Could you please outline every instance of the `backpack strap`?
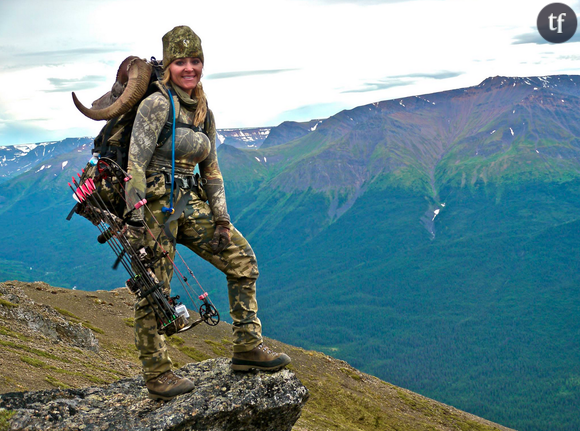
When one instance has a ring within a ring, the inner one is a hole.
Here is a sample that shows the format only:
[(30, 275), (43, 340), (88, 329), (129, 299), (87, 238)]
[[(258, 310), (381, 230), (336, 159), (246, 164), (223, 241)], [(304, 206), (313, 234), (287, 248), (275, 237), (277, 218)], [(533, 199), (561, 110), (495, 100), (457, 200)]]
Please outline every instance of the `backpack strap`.
[[(172, 133), (172, 121), (168, 120), (161, 131), (156, 145), (162, 145), (167, 139), (171, 137)], [(188, 128), (196, 132), (201, 132), (207, 135), (203, 127), (196, 126), (188, 124), (181, 122), (176, 122), (175, 125), (176, 128)]]
[(120, 117), (116, 117), (108, 121), (99, 134), (99, 136), (95, 139), (94, 144), (94, 151), (99, 153), (101, 156), (105, 156), (109, 149), (109, 138), (111, 138), (112, 132), (118, 121)]
[[(157, 143), (158, 146), (162, 145), (172, 134), (173, 123), (171, 118), (171, 106), (168, 113), (167, 119), (160, 133)], [(175, 128), (188, 128), (196, 132), (200, 132), (204, 134), (209, 137), (207, 130), (209, 130), (209, 113), (206, 117), (206, 118), (202, 127), (196, 126), (189, 124), (181, 122), (175, 122)], [(170, 98), (172, 93), (170, 91)], [(206, 102), (206, 106), (208, 106), (207, 101)]]

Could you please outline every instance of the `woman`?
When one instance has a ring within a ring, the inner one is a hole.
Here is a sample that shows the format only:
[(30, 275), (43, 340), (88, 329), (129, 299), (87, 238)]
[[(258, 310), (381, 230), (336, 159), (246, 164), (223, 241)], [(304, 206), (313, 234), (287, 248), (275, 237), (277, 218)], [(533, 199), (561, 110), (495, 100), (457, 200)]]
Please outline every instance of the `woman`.
[[(257, 308), (255, 283), (259, 273), (254, 253), (246, 240), (231, 224), (227, 209), (222, 176), (218, 164), (216, 150), (216, 131), (212, 112), (208, 108), (201, 82), (204, 59), (200, 38), (188, 27), (179, 25), (163, 36), (163, 55), (164, 77), (158, 91), (143, 100), (139, 107), (132, 131), (127, 171), (133, 176), (126, 191), (129, 208), (142, 196), (146, 196), (152, 214), (142, 208), (132, 217), (143, 218), (156, 237), (160, 234), (159, 224), (167, 224), (170, 214), (163, 209), (186, 204), (185, 209), (172, 216), (169, 222), (169, 232), (161, 232), (160, 241), (171, 259), (162, 258), (155, 264), (154, 271), (158, 279), (164, 282), (164, 288), (169, 289), (173, 271), (171, 262), (175, 253), (175, 241), (184, 245), (225, 273), (227, 279), (234, 340), (232, 369), (244, 371), (252, 368), (270, 370), (282, 368), (291, 361), (287, 355), (273, 352), (263, 344), (260, 321), (257, 316)], [(171, 371), (172, 363), (169, 357), (163, 336), (158, 334), (154, 311), (145, 299), (135, 305), (135, 338), (150, 398), (167, 400), (193, 389), (193, 384), (189, 379), (178, 377)], [(171, 107), (169, 97), (173, 97), (176, 118), (174, 170), (172, 174), (172, 137), (157, 144)], [(198, 188), (193, 185), (193, 171), (198, 164), (208, 203), (199, 196)], [(139, 242), (153, 246), (152, 239), (140, 237)], [(175, 192), (171, 200), (171, 183), (173, 177)], [(175, 95), (170, 96), (166, 88)]]

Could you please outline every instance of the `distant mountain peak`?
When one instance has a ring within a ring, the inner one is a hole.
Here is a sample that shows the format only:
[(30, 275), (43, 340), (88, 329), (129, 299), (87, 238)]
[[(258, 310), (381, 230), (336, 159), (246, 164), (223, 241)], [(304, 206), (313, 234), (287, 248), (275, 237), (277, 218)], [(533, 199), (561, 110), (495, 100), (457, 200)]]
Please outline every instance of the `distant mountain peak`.
[(526, 85), (538, 88), (557, 88), (562, 85), (569, 86), (578, 86), (580, 83), (580, 76), (576, 75), (547, 75), (545, 76), (521, 77), (496, 76), (487, 78), (478, 85), (477, 88), (511, 86), (522, 85)]

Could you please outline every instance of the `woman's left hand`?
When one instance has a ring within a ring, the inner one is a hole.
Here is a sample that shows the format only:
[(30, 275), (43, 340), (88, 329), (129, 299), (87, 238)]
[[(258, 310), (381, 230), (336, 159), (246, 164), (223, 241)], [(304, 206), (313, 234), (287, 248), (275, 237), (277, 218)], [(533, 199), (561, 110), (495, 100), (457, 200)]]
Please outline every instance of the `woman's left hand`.
[(209, 243), (213, 253), (218, 254), (225, 250), (231, 240), (229, 227), (221, 225), (216, 225), (214, 235), (212, 239)]

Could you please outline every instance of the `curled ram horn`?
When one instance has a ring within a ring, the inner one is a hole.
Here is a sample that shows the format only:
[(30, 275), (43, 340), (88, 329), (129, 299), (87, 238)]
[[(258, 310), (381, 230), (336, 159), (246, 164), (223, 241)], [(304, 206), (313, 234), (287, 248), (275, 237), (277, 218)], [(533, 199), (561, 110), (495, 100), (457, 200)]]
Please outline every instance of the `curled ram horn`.
[(149, 85), (152, 69), (151, 65), (144, 60), (134, 56), (130, 56), (122, 62), (117, 73), (116, 81), (111, 90), (101, 97), (94, 101), (91, 108), (87, 108), (79, 101), (74, 92), (72, 94), (73, 100), (76, 107), (86, 116), (94, 120), (107, 120), (123, 114), (129, 111), (145, 94)]

